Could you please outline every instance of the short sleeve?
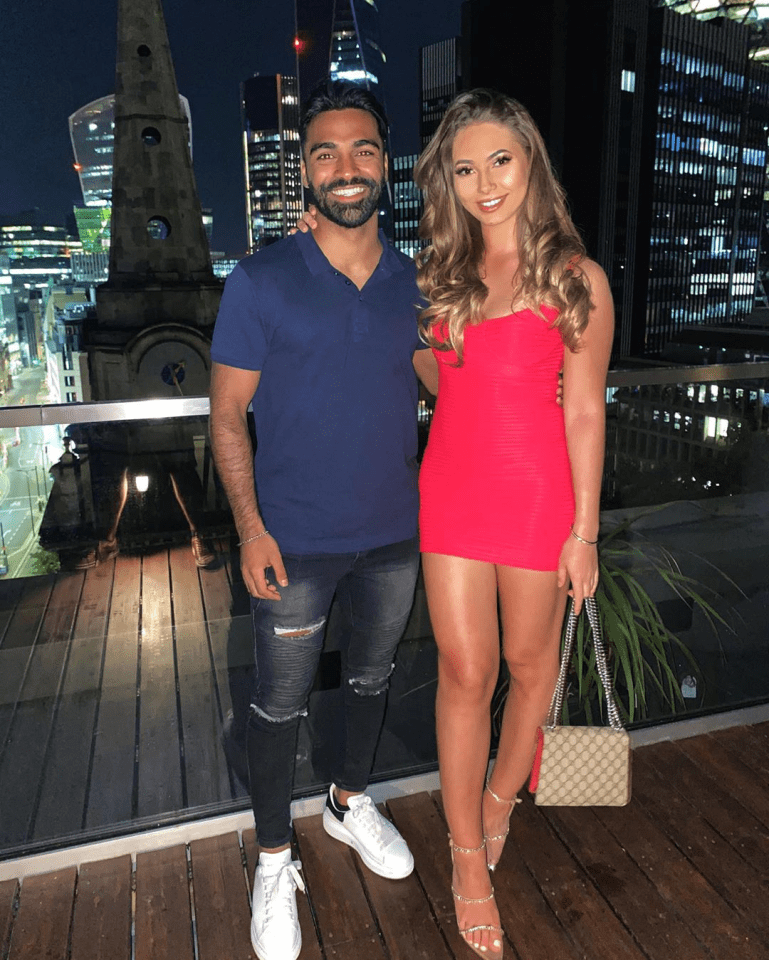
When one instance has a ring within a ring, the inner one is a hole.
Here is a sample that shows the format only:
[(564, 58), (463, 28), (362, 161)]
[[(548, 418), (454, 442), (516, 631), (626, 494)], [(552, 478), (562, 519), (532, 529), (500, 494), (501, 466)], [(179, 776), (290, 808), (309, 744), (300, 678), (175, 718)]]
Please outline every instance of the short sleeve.
[(211, 357), (214, 362), (247, 370), (261, 370), (267, 354), (268, 344), (255, 281), (239, 263), (230, 274), (226, 281), (219, 308), (212, 340)]

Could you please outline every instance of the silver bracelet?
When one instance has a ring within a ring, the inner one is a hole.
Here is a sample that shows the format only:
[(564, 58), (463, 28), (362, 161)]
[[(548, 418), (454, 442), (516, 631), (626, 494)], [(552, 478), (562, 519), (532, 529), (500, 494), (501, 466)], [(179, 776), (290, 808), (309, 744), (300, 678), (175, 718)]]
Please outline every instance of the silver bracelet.
[(591, 541), (583, 538), (577, 534), (576, 534), (572, 526), (571, 531), (571, 535), (578, 541), (584, 544), (589, 545), (595, 545), (598, 543), (598, 539)]
[(251, 542), (259, 539), (269, 534), (269, 532), (266, 528), (265, 530), (258, 534), (242, 541), (238, 542), (237, 546), (240, 547)]

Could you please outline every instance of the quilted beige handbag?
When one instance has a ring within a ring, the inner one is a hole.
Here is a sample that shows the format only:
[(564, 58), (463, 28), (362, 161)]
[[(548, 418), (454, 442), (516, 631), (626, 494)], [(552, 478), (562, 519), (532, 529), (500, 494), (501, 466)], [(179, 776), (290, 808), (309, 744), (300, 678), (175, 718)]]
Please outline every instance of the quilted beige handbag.
[(607, 665), (600, 621), (595, 598), (586, 598), (584, 604), (590, 623), (595, 650), (596, 664), (607, 705), (608, 727), (560, 725), (567, 672), (570, 663), (577, 620), (572, 605), (569, 612), (559, 674), (546, 723), (541, 730), (529, 788), (535, 795), (536, 805), (565, 806), (623, 806), (629, 802), (631, 794), (631, 755), (629, 735), (623, 727), (615, 701)]

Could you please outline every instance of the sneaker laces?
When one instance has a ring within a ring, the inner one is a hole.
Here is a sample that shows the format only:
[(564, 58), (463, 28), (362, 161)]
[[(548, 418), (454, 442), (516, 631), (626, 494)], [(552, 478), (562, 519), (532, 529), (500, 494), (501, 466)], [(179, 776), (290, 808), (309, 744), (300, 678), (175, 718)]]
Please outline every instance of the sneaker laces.
[(296, 887), (305, 893), (305, 884), (298, 871), (302, 866), (301, 861), (291, 861), (275, 873), (261, 873), (261, 879), (263, 886), (265, 906), (265, 918), (268, 922), (276, 912), (282, 912), (288, 909), (292, 912), (295, 904), (294, 891)]
[(356, 802), (354, 807), (351, 806), (352, 816), (364, 829), (375, 837), (377, 841), (382, 842), (385, 822), (377, 810), (373, 802), (369, 796), (364, 794), (360, 800)]

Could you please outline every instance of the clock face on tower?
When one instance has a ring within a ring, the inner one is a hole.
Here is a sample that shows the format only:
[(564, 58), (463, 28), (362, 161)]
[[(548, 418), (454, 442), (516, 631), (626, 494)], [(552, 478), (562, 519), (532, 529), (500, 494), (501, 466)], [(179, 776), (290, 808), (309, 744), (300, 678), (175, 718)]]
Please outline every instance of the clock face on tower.
[(194, 348), (187, 343), (176, 341), (166, 341), (154, 345), (144, 353), (139, 363), (137, 374), (137, 396), (204, 396), (208, 394), (209, 379), (207, 369), (202, 357)]

